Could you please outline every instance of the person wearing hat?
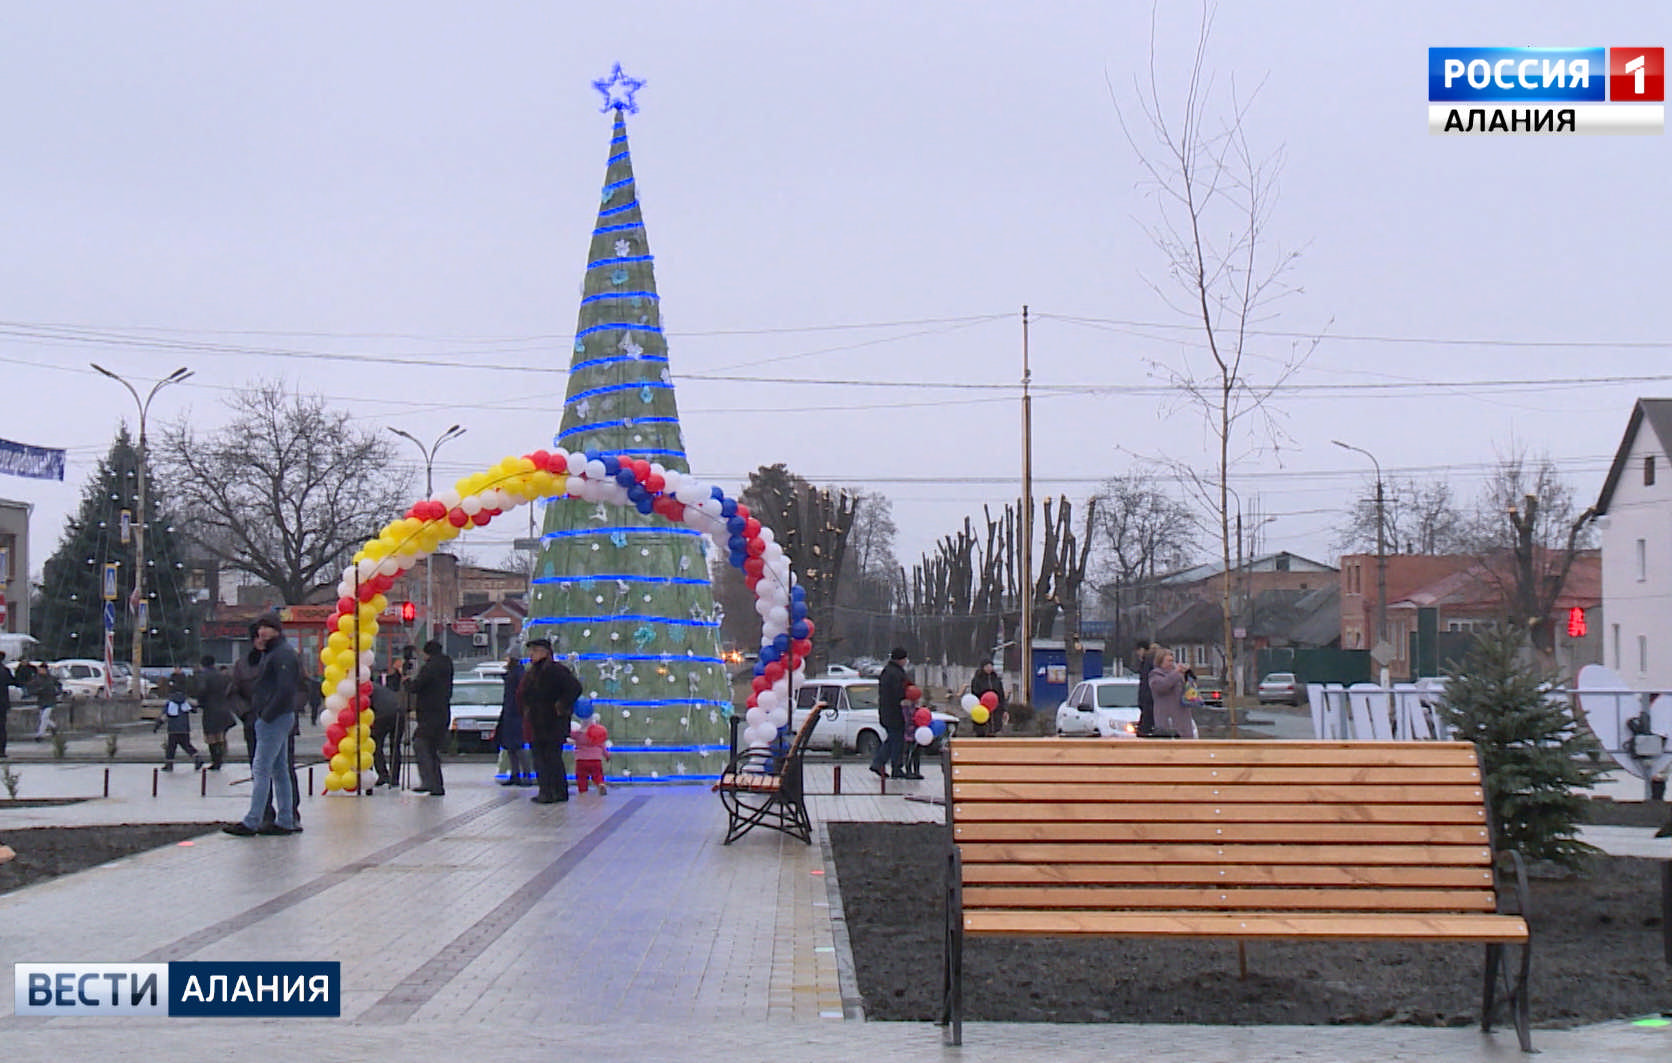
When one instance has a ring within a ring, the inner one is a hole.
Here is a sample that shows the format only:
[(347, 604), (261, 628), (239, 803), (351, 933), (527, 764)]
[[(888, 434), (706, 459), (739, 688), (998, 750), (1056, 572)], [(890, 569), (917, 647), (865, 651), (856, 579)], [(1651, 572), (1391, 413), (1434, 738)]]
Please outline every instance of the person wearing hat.
[(423, 646), (425, 659), (416, 676), (409, 682), (416, 712), (416, 727), (413, 740), (414, 756), (420, 777), (420, 784), (413, 791), (437, 797), (444, 796), (445, 790), (441, 767), (440, 750), (449, 729), (454, 675), (453, 661), (444, 651), (440, 641), (432, 639)]
[[(296, 698), (301, 672), (298, 656), (285, 638), (279, 617), (270, 613), (255, 622), (255, 647), (260, 653), (259, 665), (251, 689), (251, 711), (255, 741), (250, 808), (243, 820), (223, 827), (226, 833), (243, 837), (259, 834), (287, 835), (297, 833), (296, 794), (286, 759), (292, 732), (296, 724)], [(273, 824), (263, 825), (263, 815), (270, 796), (276, 804)]]
[(906, 669), (909, 655), (906, 649), (897, 647), (891, 652), (889, 661), (880, 674), (878, 690), (878, 716), (885, 733), (885, 740), (873, 756), (869, 769), (880, 777), (885, 777), (884, 764), (890, 765), (892, 778), (903, 778), (902, 757), (904, 750), (904, 719), (902, 708), (906, 700), (906, 688), (911, 685)]
[(990, 692), (996, 695), (998, 705), (991, 710), (988, 721), (984, 724), (976, 724), (974, 730), (977, 736), (997, 735), (1001, 733), (1005, 719), (1006, 698), (1002, 678), (995, 670), (991, 659), (982, 662), (977, 672), (972, 678), (969, 685), (969, 692), (978, 698)]
[(531, 761), (518, 692), (525, 670), (520, 649), (511, 649), (505, 659), (506, 669), (503, 676), (502, 709), (496, 727), (497, 740), (507, 759), (507, 776), (500, 784), (506, 786), (533, 786), (536, 780)]
[(531, 661), (518, 687), (518, 700), (531, 741), (532, 755), (539, 788), (532, 801), (541, 804), (568, 801), (567, 770), (561, 750), (569, 735), (573, 706), (582, 693), (582, 685), (570, 669), (553, 658), (551, 642), (543, 637), (528, 641), (527, 646)]

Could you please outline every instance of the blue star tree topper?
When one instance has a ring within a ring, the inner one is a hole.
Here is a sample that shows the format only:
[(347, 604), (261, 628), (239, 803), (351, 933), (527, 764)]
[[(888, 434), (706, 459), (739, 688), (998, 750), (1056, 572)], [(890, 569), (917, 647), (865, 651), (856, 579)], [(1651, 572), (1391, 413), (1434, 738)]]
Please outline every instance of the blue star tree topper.
[(602, 94), (605, 101), (600, 110), (604, 112), (614, 109), (636, 114), (639, 109), (633, 97), (645, 84), (643, 80), (630, 77), (623, 73), (620, 63), (616, 62), (609, 77), (593, 81), (594, 88)]

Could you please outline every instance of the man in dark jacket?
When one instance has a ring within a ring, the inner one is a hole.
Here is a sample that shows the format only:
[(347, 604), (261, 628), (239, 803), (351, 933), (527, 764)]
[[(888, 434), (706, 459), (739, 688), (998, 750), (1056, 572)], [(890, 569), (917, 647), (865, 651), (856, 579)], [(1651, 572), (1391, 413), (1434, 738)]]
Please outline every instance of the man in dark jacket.
[(1149, 675), (1154, 663), (1150, 644), (1147, 639), (1140, 638), (1135, 642), (1136, 658), (1136, 672), (1138, 680), (1138, 703), (1140, 715), (1136, 733), (1140, 737), (1148, 737), (1153, 733), (1155, 724), (1154, 695), (1149, 683)]
[[(261, 651), (260, 665), (251, 688), (251, 705), (256, 743), (250, 809), (242, 821), (223, 827), (224, 832), (238, 836), (251, 836), (259, 833), (284, 835), (297, 833), (296, 794), (286, 760), (291, 735), (297, 723), (295, 710), (301, 671), (298, 656), (283, 636), (282, 625), (276, 615), (266, 615), (256, 622), (256, 648)], [(272, 826), (262, 826), (264, 809), (271, 795), (277, 807)]]
[(214, 657), (207, 655), (201, 658), (200, 666), (193, 680), (193, 690), (201, 715), (201, 725), (211, 762), (208, 770), (219, 771), (224, 763), (226, 748), (226, 734), (237, 721), (229, 705), (231, 681), (229, 676), (216, 668)]
[(11, 706), (10, 695), (10, 687), (26, 688), (27, 679), (14, 674), (5, 663), (6, 654), (0, 650), (0, 759), (6, 758), (8, 719)]
[(518, 700), (532, 738), (532, 752), (540, 791), (531, 799), (534, 803), (549, 804), (568, 800), (567, 768), (562, 753), (563, 742), (568, 738), (573, 707), (582, 692), (582, 685), (569, 668), (553, 659), (551, 643), (545, 639), (534, 639), (527, 644), (531, 662), (518, 688)]
[(903, 648), (896, 648), (891, 652), (889, 661), (879, 676), (878, 699), (878, 716), (885, 733), (885, 740), (873, 756), (869, 769), (880, 777), (884, 776), (884, 764), (890, 765), (893, 778), (904, 778), (901, 761), (904, 750), (904, 720), (902, 708), (910, 681), (905, 669), (908, 662), (908, 652)]
[(440, 797), (445, 794), (440, 758), (440, 750), (450, 725), (450, 709), (454, 672), (453, 661), (444, 652), (439, 641), (431, 640), (424, 645), (425, 661), (409, 687), (414, 699), (416, 722), (414, 737), (414, 756), (420, 776), (420, 785), (412, 789), (418, 792)]
[(982, 662), (977, 672), (972, 678), (969, 685), (969, 692), (978, 698), (989, 692), (994, 693), (997, 699), (997, 706), (991, 709), (987, 723), (975, 725), (974, 731), (977, 736), (997, 735), (1001, 733), (1005, 719), (1006, 699), (1002, 678), (995, 670), (991, 660)]
[(502, 710), (496, 726), (496, 734), (499, 746), (505, 751), (508, 766), (506, 779), (500, 785), (511, 786), (535, 785), (535, 776), (531, 765), (518, 691), (525, 672), (520, 651), (513, 651), (507, 655), (503, 681)]
[(373, 744), (376, 785), (399, 789), (402, 764), (402, 746), (405, 740), (406, 724), (405, 702), (395, 686), (385, 683), (373, 683), (370, 701), (374, 716), (370, 732)]

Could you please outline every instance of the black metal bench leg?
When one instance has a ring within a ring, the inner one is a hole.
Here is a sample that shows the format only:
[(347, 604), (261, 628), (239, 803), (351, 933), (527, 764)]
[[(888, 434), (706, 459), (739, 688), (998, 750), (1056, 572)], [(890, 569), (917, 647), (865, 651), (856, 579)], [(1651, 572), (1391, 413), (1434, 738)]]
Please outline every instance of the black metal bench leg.
[(1489, 944), (1484, 947), (1486, 951), (1481, 1012), (1481, 1030), (1486, 1033), (1491, 1032), (1496, 1003), (1495, 998), (1499, 970), (1501, 965), (1503, 945), (1499, 944)]
[(944, 1042), (951, 1045), (962, 1045), (962, 953), (961, 860), (957, 848), (953, 847), (948, 856), (945, 913), (946, 917), (943, 971), (943, 1003), (941, 1023), (946, 1029)]
[[(1512, 1014), (1521, 1050), (1527, 1053), (1534, 1052), (1530, 1035), (1530, 992), (1529, 988), (1530, 966), (1530, 939), (1526, 943), (1520, 946), (1521, 960), (1514, 987), (1511, 991)], [(1506, 978), (1509, 973), (1506, 966)]]

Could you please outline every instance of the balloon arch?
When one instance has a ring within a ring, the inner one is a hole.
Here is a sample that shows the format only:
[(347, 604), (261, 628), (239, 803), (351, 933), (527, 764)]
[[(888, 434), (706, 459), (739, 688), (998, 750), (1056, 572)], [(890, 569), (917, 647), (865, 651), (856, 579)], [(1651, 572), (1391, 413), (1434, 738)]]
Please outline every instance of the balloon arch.
[(801, 586), (796, 585), (784, 550), (747, 507), (696, 478), (640, 459), (567, 452), (560, 448), (507, 458), (416, 504), (355, 553), (338, 586), (337, 611), (325, 622), (329, 634), (320, 654), (327, 735), (322, 751), (330, 766), (325, 782), (326, 793), (353, 793), (373, 763), (371, 694), (378, 618), (388, 604), (385, 593), (398, 577), (471, 526), (484, 526), (498, 516), (534, 499), (561, 497), (635, 507), (642, 515), (656, 514), (708, 534), (744, 574), (762, 620), (762, 641), (742, 736), (750, 747), (769, 746), (789, 720), (791, 681), (801, 682), (813, 632)]

